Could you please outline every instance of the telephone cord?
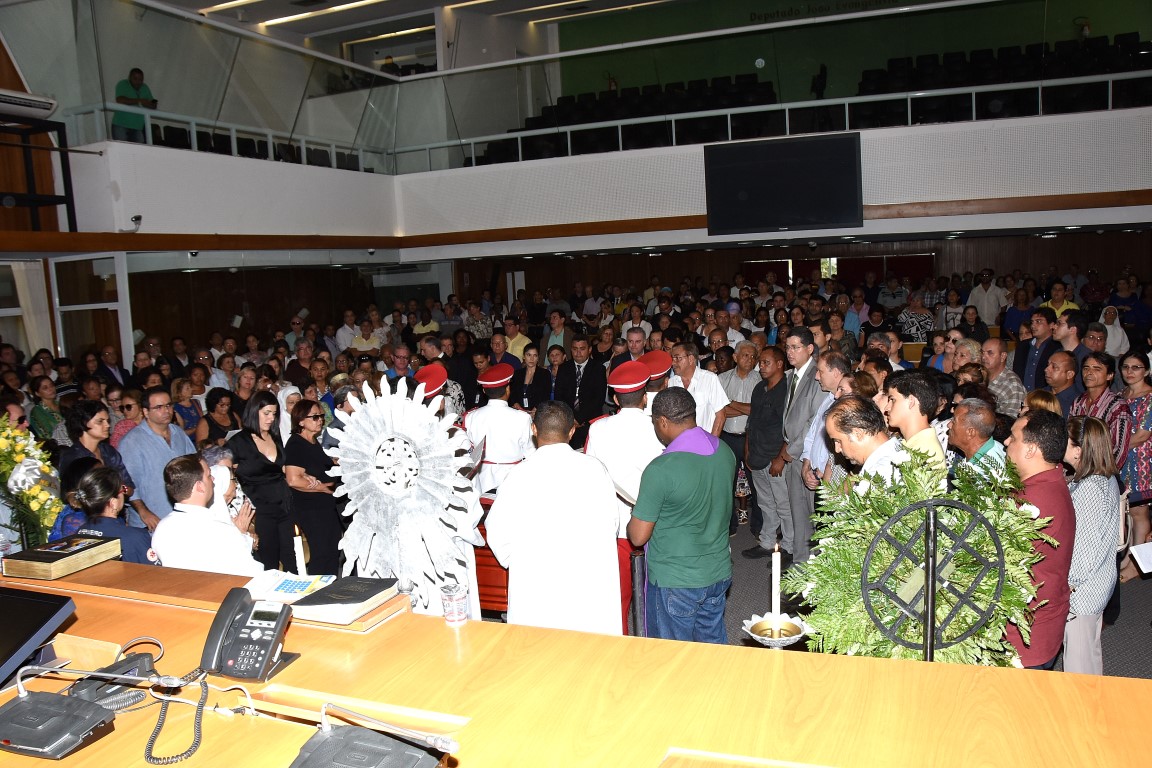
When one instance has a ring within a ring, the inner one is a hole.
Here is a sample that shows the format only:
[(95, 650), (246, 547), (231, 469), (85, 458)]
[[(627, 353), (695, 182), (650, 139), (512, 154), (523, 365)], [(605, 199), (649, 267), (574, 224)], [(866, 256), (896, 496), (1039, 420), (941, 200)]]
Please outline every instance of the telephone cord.
[(185, 684), (198, 680), (202, 692), (196, 704), (193, 726), (194, 738), (188, 749), (177, 755), (158, 757), (152, 752), (154, 748), (165, 722), (169, 701), (162, 701), (156, 725), (147, 742), (145, 752), (145, 760), (151, 765), (171, 765), (186, 759), (195, 753), (199, 748), (202, 737), (202, 723), (209, 690), (204, 670), (198, 668), (181, 679)]

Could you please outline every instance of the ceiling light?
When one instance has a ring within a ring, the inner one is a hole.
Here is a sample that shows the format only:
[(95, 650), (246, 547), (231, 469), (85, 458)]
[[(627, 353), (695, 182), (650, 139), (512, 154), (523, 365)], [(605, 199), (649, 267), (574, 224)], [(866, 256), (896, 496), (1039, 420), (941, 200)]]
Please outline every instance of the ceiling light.
[(231, 1), (198, 10), (198, 12), (202, 14), (214, 13), (226, 10), (256, 3), (262, 0), (231, 0)]
[(1054, 233), (1046, 233), (1039, 236), (1043, 239), (1054, 239), (1058, 236)]
[(455, 3), (444, 6), (446, 8), (459, 8), (493, 2), (496, 0), (469, 0), (465, 2)]
[[(541, 19), (536, 19), (531, 21), (532, 24), (540, 24), (558, 21), (563, 21), (579, 17), (624, 11), (629, 11), (638, 8), (663, 4), (673, 1), (671, 0), (650, 0), (649, 2), (637, 3), (619, 7), (595, 10)], [(567, 5), (570, 3), (563, 3), (560, 5)]]
[(1065, 226), (1064, 229), (1067, 230), (1076, 230), (1082, 228), (1078, 225), (1074, 226)]
[(386, 2), (389, 0), (356, 0), (358, 1), (340, 5), (325, 9), (287, 16), (269, 20), (261, 23), (260, 26), (272, 26), (334, 13), (380, 3)]
[(394, 38), (408, 35), (421, 33), (436, 30), (434, 25), (420, 27), (407, 29), (399, 31), (393, 32), (347, 41), (347, 45), (357, 44), (385, 39)]

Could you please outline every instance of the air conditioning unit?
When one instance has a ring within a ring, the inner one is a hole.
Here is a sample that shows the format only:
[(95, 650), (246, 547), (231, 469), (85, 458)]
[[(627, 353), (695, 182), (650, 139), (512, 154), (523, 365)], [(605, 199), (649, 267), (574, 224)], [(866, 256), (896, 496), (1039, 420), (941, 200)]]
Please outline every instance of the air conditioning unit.
[(3, 89), (0, 89), (0, 116), (23, 117), (46, 119), (56, 110), (57, 102), (53, 98)]

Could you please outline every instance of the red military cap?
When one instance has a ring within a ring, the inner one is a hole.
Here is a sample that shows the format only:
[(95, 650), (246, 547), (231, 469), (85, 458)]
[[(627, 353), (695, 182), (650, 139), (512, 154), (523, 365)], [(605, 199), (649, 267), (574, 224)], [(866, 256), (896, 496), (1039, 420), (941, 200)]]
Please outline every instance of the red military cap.
[(646, 365), (650, 372), (650, 379), (655, 380), (667, 375), (672, 366), (672, 360), (670, 354), (662, 350), (653, 350), (642, 355), (637, 361)]
[(478, 384), (483, 388), (500, 388), (508, 385), (514, 373), (513, 367), (506, 363), (500, 363), (491, 367), (479, 375), (477, 379)]
[(608, 377), (608, 384), (618, 394), (634, 392), (645, 388), (650, 380), (650, 368), (642, 362), (638, 360), (625, 362), (616, 367)]
[(418, 370), (414, 375), (415, 380), (419, 383), (424, 384), (425, 388), (424, 397), (429, 398), (438, 394), (444, 386), (448, 377), (447, 370), (441, 365), (425, 365)]

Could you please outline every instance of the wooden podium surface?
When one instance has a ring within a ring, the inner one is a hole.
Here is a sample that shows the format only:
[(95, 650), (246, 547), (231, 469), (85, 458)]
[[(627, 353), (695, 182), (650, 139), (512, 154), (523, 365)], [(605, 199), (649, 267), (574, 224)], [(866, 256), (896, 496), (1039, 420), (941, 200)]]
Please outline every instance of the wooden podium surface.
[[(439, 618), (403, 613), (365, 635), (303, 625), (290, 627), (284, 649), (303, 655), (267, 684), (249, 686), (258, 699), (298, 705), (334, 699), (395, 713), (398, 721), (453, 733), (462, 746), (454, 756), (459, 766), (659, 766), (673, 752), (672, 765), (979, 766), (1018, 762), (1036, 765), (1117, 765), (1142, 761), (1145, 750), (1116, 713), (1152, 695), (1151, 681), (773, 651), (758, 647), (718, 646), (587, 634), (478, 622), (451, 629)], [(196, 666), (212, 612), (76, 591), (77, 618), (69, 633), (120, 643), (143, 633), (160, 637), (169, 649), (159, 666), (164, 673), (183, 674)], [(225, 718), (207, 713), (204, 744), (187, 766), (239, 764), (286, 766), (312, 731), (308, 726), (269, 719)], [(65, 764), (82, 766), (143, 765), (143, 743), (156, 717), (155, 708), (117, 718), (117, 732), (75, 753)], [(173, 709), (161, 750), (181, 751), (190, 737), (191, 706)], [(34, 759), (2, 755), (3, 765), (34, 765)], [(60, 689), (60, 681), (37, 681), (42, 690)], [(68, 588), (64, 579), (44, 586)]]

